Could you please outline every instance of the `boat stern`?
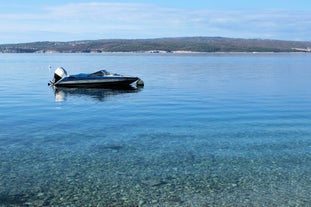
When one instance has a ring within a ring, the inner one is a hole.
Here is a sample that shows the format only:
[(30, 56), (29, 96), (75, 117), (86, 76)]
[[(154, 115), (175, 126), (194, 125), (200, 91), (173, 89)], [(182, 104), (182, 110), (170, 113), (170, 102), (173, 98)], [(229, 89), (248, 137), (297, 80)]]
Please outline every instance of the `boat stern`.
[(56, 69), (54, 73), (54, 77), (52, 81), (49, 82), (53, 85), (56, 85), (58, 81), (59, 81), (63, 78), (68, 76), (67, 72), (64, 68), (60, 67)]

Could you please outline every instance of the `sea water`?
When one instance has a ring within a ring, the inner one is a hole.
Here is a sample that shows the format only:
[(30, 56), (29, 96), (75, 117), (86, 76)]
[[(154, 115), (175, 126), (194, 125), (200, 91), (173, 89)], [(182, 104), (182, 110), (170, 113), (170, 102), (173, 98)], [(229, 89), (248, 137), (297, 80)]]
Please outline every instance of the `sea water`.
[[(311, 206), (311, 57), (309, 53), (267, 53), (155, 54), (107, 53), (103, 54), (0, 54), (0, 206)], [(137, 76), (144, 80), (146, 86), (130, 90), (82, 89), (55, 90), (46, 84), (53, 78), (53, 71), (62, 65), (69, 74), (88, 73), (103, 69), (117, 73)]]

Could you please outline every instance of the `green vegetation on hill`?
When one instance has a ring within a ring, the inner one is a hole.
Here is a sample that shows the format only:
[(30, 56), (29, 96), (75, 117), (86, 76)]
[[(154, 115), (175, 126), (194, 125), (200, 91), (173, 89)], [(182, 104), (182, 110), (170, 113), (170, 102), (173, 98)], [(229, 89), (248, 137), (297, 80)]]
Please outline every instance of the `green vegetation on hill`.
[(311, 46), (311, 42), (289, 41), (262, 39), (242, 39), (234, 38), (212, 37), (182, 37), (178, 38), (169, 38), (147, 39), (114, 39), (92, 40), (61, 42), (37, 42), (13, 44), (4, 44), (0, 45), (0, 52), (5, 53), (35, 53), (56, 52), (65, 53), (114, 52), (148, 52), (152, 51), (155, 52), (162, 51), (166, 52), (181, 51), (204, 52), (281, 52), (308, 51)]

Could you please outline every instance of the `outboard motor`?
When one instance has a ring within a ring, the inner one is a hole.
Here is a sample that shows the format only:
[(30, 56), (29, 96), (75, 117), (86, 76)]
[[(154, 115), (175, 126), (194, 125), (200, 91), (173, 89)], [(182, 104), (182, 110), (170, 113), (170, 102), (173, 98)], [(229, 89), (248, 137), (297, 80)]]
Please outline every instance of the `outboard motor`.
[(65, 69), (61, 67), (60, 67), (56, 69), (54, 73), (54, 76), (53, 83), (55, 83), (64, 77), (68, 76), (68, 75)]

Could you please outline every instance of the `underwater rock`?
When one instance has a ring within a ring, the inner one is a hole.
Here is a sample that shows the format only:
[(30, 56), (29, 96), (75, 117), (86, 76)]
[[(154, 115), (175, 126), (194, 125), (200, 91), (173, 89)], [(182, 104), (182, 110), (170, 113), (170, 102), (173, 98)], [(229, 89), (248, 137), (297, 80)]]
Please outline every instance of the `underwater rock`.
[(152, 187), (159, 186), (167, 184), (167, 182), (163, 180), (149, 179), (147, 180), (142, 180), (141, 183), (148, 186)]
[(117, 152), (123, 149), (124, 147), (120, 145), (109, 144), (107, 145), (95, 145), (94, 148), (99, 151), (107, 151), (107, 150), (111, 151), (115, 151)]

